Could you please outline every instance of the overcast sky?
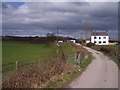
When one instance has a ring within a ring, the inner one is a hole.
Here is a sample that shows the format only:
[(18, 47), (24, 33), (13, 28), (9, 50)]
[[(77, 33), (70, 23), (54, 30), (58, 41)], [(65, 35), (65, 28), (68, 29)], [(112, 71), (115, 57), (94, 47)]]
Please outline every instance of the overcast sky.
[(84, 30), (87, 25), (89, 31), (93, 30), (94, 31), (103, 31), (108, 30), (110, 37), (114, 39), (117, 39), (118, 27), (118, 3), (116, 2), (71, 2), (18, 2), (14, 3), (6, 2), (8, 3), (3, 3), (2, 8), (2, 34), (5, 35), (10, 35), (15, 36), (13, 35), (24, 36), (33, 36), (37, 35), (42, 36), (46, 35), (48, 32), (52, 32), (56, 33), (56, 29), (58, 24), (60, 36), (61, 35), (77, 37), (80, 37), (81, 34)]

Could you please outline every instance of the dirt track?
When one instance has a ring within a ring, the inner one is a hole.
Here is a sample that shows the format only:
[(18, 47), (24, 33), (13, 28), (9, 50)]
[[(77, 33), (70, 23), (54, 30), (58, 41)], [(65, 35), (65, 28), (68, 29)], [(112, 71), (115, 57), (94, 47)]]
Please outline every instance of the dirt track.
[(82, 75), (77, 78), (66, 87), (73, 88), (118, 88), (118, 68), (116, 64), (106, 56), (102, 54), (102, 53), (92, 49), (88, 48), (86, 49), (90, 52), (92, 52), (93, 57), (93, 61), (91, 63), (87, 68), (82, 74)]

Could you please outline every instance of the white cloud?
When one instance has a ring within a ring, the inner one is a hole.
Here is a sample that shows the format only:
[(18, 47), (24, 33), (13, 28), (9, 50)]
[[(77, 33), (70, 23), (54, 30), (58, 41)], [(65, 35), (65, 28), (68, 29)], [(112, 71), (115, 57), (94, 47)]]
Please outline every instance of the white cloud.
[[(109, 26), (113, 26), (115, 29), (117, 26), (117, 8), (117, 3), (97, 3), (93, 2), (89, 3), (81, 3), (75, 2), (69, 3), (61, 2), (63, 3), (47, 2), (48, 3), (42, 2), (25, 2), (23, 5), (16, 9), (12, 8), (13, 9), (7, 8), (8, 9), (3, 9), (3, 29), (5, 30), (9, 29), (17, 31), (19, 29), (24, 33), (26, 33), (26, 30), (30, 32), (29, 34), (34, 33), (42, 35), (48, 32), (49, 31), (54, 32), (55, 29), (56, 31), (56, 25), (58, 24), (60, 28), (63, 32), (63, 34), (66, 32), (70, 33), (72, 36), (73, 32), (78, 32), (83, 29), (84, 23), (83, 21), (86, 19), (87, 20), (89, 25), (91, 26), (95, 26), (96, 28), (94, 29), (100, 29), (101, 26), (102, 28), (106, 25)], [(40, 32), (37, 32), (37, 28), (38, 30)]]

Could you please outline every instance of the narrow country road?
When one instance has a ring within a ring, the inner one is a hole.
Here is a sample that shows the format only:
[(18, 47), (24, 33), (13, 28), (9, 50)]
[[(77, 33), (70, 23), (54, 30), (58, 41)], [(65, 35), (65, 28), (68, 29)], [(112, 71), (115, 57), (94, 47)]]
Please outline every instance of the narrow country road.
[(89, 48), (85, 47), (89, 52), (92, 52), (93, 58), (92, 62), (91, 63), (83, 73), (77, 78), (66, 87), (73, 88), (118, 88), (118, 68), (116, 64), (111, 60), (109, 60), (109, 58), (100, 52), (97, 51)]

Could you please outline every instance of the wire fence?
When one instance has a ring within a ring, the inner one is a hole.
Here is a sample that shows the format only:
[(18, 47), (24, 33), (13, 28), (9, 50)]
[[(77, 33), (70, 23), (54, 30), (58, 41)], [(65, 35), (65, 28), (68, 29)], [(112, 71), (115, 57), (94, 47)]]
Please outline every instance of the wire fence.
[(5, 73), (10, 71), (17, 70), (20, 68), (24, 67), (28, 65), (34, 64), (38, 64), (38, 62), (33, 62), (35, 63), (31, 62), (26, 62), (14, 61), (16, 62), (12, 62), (5, 64), (2, 65), (2, 73)]
[[(2, 64), (2, 73), (6, 73), (10, 71), (17, 70), (26, 66), (34, 64), (36, 65), (48, 62), (49, 60), (50, 62), (50, 58), (45, 58), (45, 60), (38, 60), (33, 62), (29, 62), (19, 61), (21, 60), (9, 62), (6, 64)], [(76, 58), (75, 57), (74, 53), (68, 56), (69, 61), (72, 63), (76, 63), (75, 60), (76, 59), (77, 63), (79, 66), (82, 61), (84, 57), (84, 54), (82, 52), (80, 53), (76, 56)], [(64, 54), (64, 50), (63, 52), (61, 47), (62, 55), (61, 61), (62, 59), (64, 63), (68, 62), (66, 60), (66, 56)], [(60, 58), (60, 57), (59, 56), (59, 58)]]
[[(17, 70), (26, 66), (35, 64), (36, 65), (44, 63), (44, 62), (39, 61), (29, 62), (13, 61), (15, 62), (10, 62), (6, 64), (2, 64), (2, 73), (5, 73), (10, 71)], [(79, 55), (78, 53), (77, 60), (77, 64), (80, 64), (84, 57), (84, 56), (81, 52)], [(70, 60), (73, 64), (75, 57), (74, 59), (74, 55), (70, 55), (69, 57), (68, 55), (69, 62)], [(61, 56), (64, 57), (60, 59), (63, 59), (64, 63), (66, 63), (66, 57), (63, 56), (65, 55)], [(48, 61), (47, 59), (46, 61)]]
[[(31, 61), (25, 62), (23, 60), (23, 62), (19, 60), (17, 61), (11, 62), (5, 63), (7, 64), (2, 64), (2, 73), (5, 73), (11, 71), (17, 70), (21, 68), (23, 68), (29, 65), (37, 65), (46, 64), (50, 62), (52, 62), (50, 61), (56, 57), (46, 58), (48, 57), (45, 58), (42, 60)], [(66, 62), (66, 58), (67, 60), (66, 54), (65, 56), (64, 51), (62, 51), (60, 55), (60, 53), (58, 53), (57, 57), (63, 61), (65, 64)]]

